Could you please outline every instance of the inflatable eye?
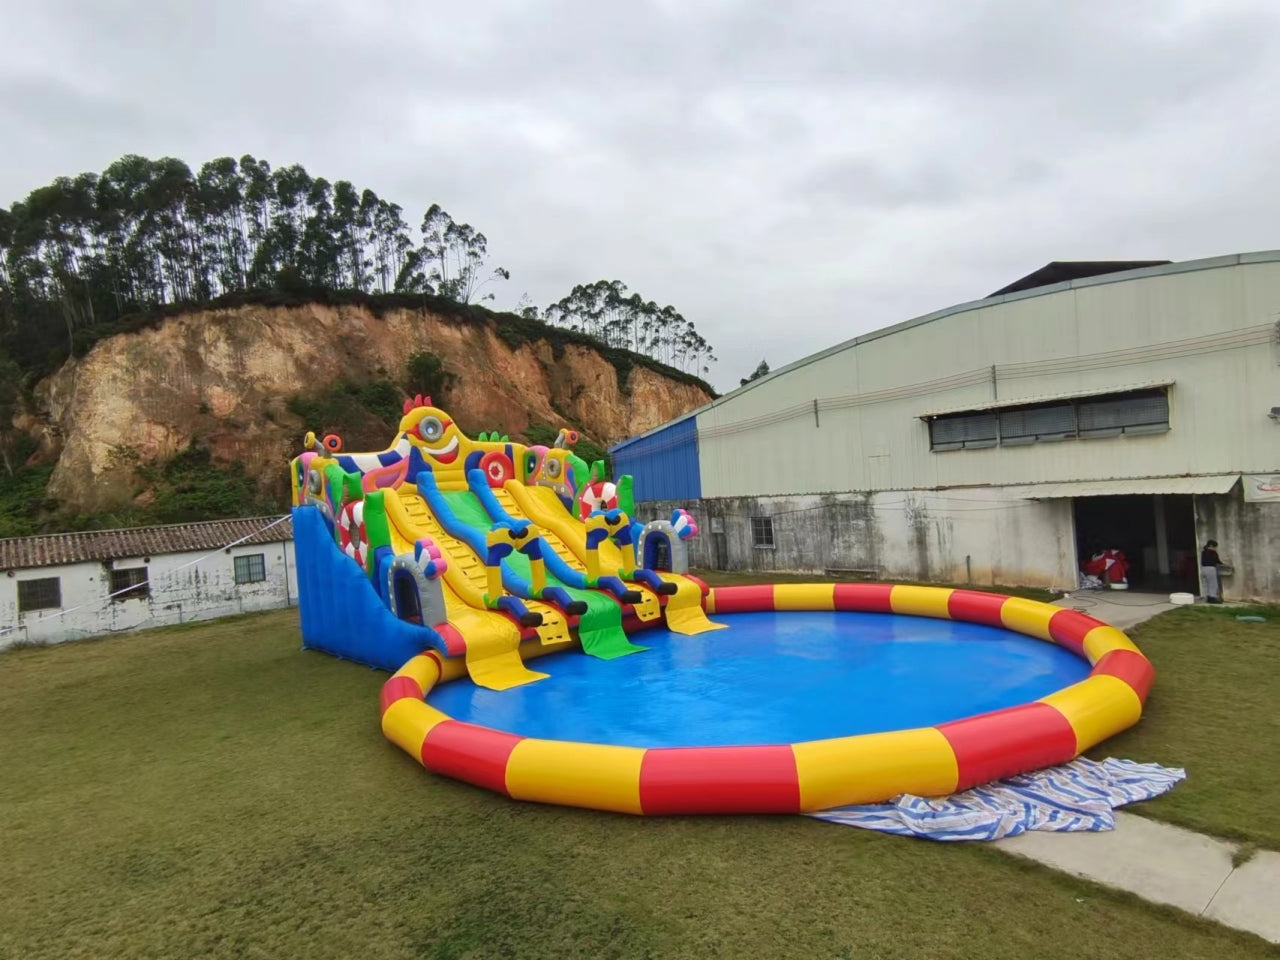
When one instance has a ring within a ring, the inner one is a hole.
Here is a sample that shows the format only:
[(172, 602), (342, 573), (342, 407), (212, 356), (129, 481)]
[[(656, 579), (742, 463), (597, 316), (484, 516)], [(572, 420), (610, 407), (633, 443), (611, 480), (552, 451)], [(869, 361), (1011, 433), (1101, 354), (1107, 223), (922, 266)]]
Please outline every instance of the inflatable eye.
[(548, 459), (545, 465), (545, 470), (548, 476), (553, 480), (557, 480), (561, 477), (562, 467), (561, 461), (557, 459)]
[(314, 495), (319, 496), (322, 491), (322, 475), (318, 470), (314, 469), (309, 471), (307, 484), (309, 492)]
[(439, 419), (433, 416), (426, 416), (418, 423), (418, 431), (422, 438), (427, 441), (436, 441), (442, 437), (444, 430), (443, 425)]
[(341, 437), (335, 434), (329, 434), (324, 437), (322, 442), (326, 451), (333, 453), (340, 452), (343, 447), (343, 443)]
[(532, 453), (526, 453), (524, 459), (524, 475), (527, 477), (532, 476), (537, 467), (538, 461), (537, 456)]

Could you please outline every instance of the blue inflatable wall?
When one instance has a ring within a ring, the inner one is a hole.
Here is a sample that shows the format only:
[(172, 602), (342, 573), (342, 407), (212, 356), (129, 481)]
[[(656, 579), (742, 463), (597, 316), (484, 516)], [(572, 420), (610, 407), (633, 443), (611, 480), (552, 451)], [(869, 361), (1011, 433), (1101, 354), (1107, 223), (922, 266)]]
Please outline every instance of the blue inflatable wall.
[(300, 505), (292, 510), (303, 646), (392, 672), (428, 647), (444, 653), (444, 641), (434, 630), (397, 619), (385, 605), (370, 579), (339, 549), (317, 507)]

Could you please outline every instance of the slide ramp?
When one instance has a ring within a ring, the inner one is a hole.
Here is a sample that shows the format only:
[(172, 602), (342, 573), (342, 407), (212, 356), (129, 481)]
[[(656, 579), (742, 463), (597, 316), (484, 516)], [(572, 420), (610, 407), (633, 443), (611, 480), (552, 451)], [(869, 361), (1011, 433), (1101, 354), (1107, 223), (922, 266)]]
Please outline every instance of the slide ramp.
[[(567, 582), (547, 569), (547, 584), (562, 587), (573, 599), (585, 602), (588, 608), (579, 618), (577, 630), (584, 652), (601, 659), (612, 659), (645, 649), (630, 642), (622, 626), (621, 605), (612, 597), (602, 592)], [(437, 492), (459, 524), (464, 524), (482, 538), (494, 521), (477, 496), (469, 490), (452, 489)], [(513, 552), (502, 561), (504, 569), (515, 575), (512, 586), (522, 586), (525, 590), (533, 577), (529, 559), (519, 552)], [(581, 574), (580, 584), (585, 582), (585, 574)]]
[(547, 674), (528, 670), (519, 654), (520, 629), (513, 619), (484, 607), (482, 590), (477, 596), (474, 579), (475, 558), (463, 544), (445, 533), (416, 494), (390, 490), (385, 500), (393, 548), (396, 553), (412, 553), (417, 539), (429, 537), (437, 544), (448, 565), (443, 577), (442, 589), (448, 622), (462, 637), (465, 643), (465, 659), (469, 675), (477, 685), (496, 690), (503, 690), (546, 678)]
[[(554, 532), (561, 544), (575, 554), (585, 567), (586, 543), (586, 529), (583, 523), (571, 515), (554, 491), (547, 487), (523, 485), (513, 481), (506, 484), (502, 492), (516, 502), (524, 516), (542, 528)], [(678, 574), (656, 572), (661, 580), (676, 584), (677, 592), (669, 597), (665, 609), (667, 626), (671, 631), (685, 635), (695, 635), (725, 627), (708, 619), (703, 608), (701, 589), (695, 582)], [(620, 548), (610, 540), (604, 540), (598, 548), (601, 570), (613, 572), (631, 565), (625, 562)]]

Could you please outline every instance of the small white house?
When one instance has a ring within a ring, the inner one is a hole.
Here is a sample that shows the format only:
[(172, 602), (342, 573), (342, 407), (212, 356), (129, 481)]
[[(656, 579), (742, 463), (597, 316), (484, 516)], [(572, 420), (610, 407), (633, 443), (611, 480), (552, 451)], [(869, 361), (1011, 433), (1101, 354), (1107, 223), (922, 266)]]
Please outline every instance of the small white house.
[(55, 643), (147, 627), (181, 623), (293, 605), (298, 595), (292, 528), (290, 518), (261, 517), (137, 528), (0, 539), (0, 649), (23, 643)]

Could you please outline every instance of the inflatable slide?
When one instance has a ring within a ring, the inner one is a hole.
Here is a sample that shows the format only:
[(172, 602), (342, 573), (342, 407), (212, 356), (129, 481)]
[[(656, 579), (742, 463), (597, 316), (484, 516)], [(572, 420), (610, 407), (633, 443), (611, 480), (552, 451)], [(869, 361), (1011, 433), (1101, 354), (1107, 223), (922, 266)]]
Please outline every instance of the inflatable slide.
[(644, 524), (633, 517), (629, 478), (604, 479), (602, 462), (590, 466), (572, 452), (577, 432), (562, 429), (553, 447), (524, 445), (493, 436), (467, 437), (447, 413), (419, 396), (407, 402), (395, 441), (383, 452), (346, 453), (339, 437), (307, 435), (307, 450), (291, 462), (303, 645), (391, 671), (429, 650), (444, 663), (460, 663), (475, 684), (499, 691), (545, 678), (524, 662), (540, 653), (579, 646), (585, 655), (606, 659), (644, 652), (628, 635), (655, 625), (689, 636), (717, 628), (704, 614), (705, 586), (687, 574), (686, 542), (698, 529), (686, 512)]

